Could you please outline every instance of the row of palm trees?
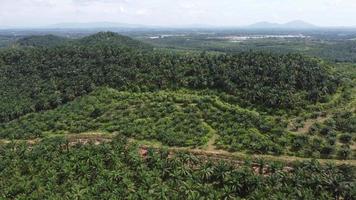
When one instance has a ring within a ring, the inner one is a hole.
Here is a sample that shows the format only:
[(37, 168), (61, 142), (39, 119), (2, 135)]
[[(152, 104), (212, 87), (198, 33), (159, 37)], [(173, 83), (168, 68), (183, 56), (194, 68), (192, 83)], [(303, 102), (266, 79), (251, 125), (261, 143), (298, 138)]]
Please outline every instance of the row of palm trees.
[(10, 144), (0, 146), (0, 198), (9, 199), (29, 198), (34, 199), (51, 199), (55, 198), (66, 199), (244, 199), (342, 199), (351, 200), (355, 195), (355, 181), (354, 168), (346, 166), (321, 165), (315, 161), (294, 164), (290, 172), (283, 171), (284, 164), (264, 161), (259, 162), (260, 169), (267, 165), (274, 169), (269, 174), (257, 173), (252, 169), (252, 164), (248, 160), (238, 167), (226, 162), (214, 162), (182, 152), (170, 157), (166, 150), (160, 151), (149, 149), (146, 158), (139, 155), (137, 145), (128, 145), (125, 138), (117, 137), (112, 143), (77, 145), (66, 149), (67, 140), (57, 138), (47, 139), (40, 143), (30, 147), (25, 144)]

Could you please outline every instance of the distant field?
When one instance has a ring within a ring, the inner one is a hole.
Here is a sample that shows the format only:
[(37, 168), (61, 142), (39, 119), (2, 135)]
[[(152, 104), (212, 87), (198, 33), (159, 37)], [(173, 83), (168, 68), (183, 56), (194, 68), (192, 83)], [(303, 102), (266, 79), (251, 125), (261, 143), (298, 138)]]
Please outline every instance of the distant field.
[(163, 35), (143, 36), (137, 36), (140, 40), (150, 43), (159, 47), (190, 50), (199, 50), (225, 52), (261, 51), (268, 51), (280, 53), (290, 53), (297, 52), (319, 57), (334, 62), (356, 62), (356, 45), (355, 38), (352, 38), (352, 33), (346, 38), (336, 35), (323, 35), (323, 32), (317, 33), (282, 33), (278, 34), (253, 32), (253, 33), (234, 32), (228, 33), (230, 32), (207, 33), (192, 33)]
[(8, 35), (0, 35), (0, 48), (7, 47), (13, 43), (17, 40), (17, 37), (16, 36)]

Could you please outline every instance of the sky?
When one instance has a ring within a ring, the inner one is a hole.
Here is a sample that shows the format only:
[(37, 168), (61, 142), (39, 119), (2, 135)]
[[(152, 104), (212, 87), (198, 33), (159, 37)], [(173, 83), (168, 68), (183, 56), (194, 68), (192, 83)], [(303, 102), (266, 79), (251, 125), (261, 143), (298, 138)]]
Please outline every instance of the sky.
[(242, 26), (262, 21), (266, 21), (280, 23), (284, 23), (293, 20), (301, 20), (321, 26), (356, 26), (356, 0), (0, 0), (0, 27), (27, 26), (42, 26), (60, 23), (108, 22), (165, 26), (180, 26), (198, 24), (204, 25), (225, 26)]

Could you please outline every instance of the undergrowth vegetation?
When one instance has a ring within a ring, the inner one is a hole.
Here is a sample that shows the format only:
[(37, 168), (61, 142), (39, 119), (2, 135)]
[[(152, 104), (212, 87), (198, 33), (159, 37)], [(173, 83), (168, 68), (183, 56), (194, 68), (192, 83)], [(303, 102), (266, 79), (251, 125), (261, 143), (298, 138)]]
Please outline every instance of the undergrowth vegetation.
[[(215, 133), (219, 136), (215, 145), (219, 148), (231, 151), (244, 151), (249, 153), (282, 155), (295, 155), (304, 157), (327, 158), (337, 157), (343, 159), (347, 159), (353, 157), (351, 152), (343, 156), (335, 154), (342, 151), (343, 147), (332, 146), (328, 130), (319, 130), (323, 133), (296, 135), (286, 130), (287, 120), (281, 117), (274, 117), (243, 108), (229, 103), (214, 95), (204, 95), (200, 92), (187, 90), (172, 91), (168, 90), (153, 92), (126, 92), (108, 88), (100, 88), (91, 93), (50, 111), (29, 114), (7, 123), (0, 124), (0, 137), (10, 139), (31, 139), (59, 134), (81, 133), (91, 131), (98, 131), (116, 134), (141, 140), (156, 140), (167, 146), (188, 146), (193, 147), (204, 146)], [(343, 137), (345, 141), (352, 142), (348, 137)], [(346, 120), (354, 120), (348, 116)], [(352, 122), (344, 122), (352, 126)], [(340, 124), (344, 128), (348, 127)]]

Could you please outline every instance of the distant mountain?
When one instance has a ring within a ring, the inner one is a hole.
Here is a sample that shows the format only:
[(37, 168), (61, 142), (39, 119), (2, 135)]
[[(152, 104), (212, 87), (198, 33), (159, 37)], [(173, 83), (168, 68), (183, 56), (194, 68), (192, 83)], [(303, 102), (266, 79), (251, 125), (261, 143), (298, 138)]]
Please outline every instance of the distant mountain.
[(258, 29), (313, 29), (318, 28), (318, 26), (299, 20), (294, 20), (296, 21), (291, 21), (283, 24), (266, 22), (267, 21), (261, 22), (260, 22), (247, 26), (247, 28)]
[(298, 20), (294, 20), (296, 21), (293, 21), (283, 24), (284, 27), (291, 28), (306, 29), (317, 28), (319, 27), (315, 25), (304, 21)]
[(157, 26), (137, 24), (120, 23), (110, 22), (99, 22), (77, 23), (61, 23), (45, 26), (21, 27), (13, 26), (15, 27), (0, 27), (0, 29), (61, 29), (92, 29), (104, 31), (131, 30), (129, 29), (155, 29), (160, 30), (183, 29), (209, 29), (220, 28), (218, 29), (225, 28), (236, 28), (259, 29), (309, 29), (322, 28), (300, 20), (294, 20), (284, 24), (267, 22), (267, 21), (260, 22), (247, 26), (243, 27), (229, 26), (223, 26), (203, 24), (193, 24), (170, 26)]
[(109, 22), (91, 22), (89, 23), (61, 23), (48, 26), (45, 28), (52, 28), (71, 29), (92, 29), (101, 28), (99, 29), (108, 28), (145, 28), (150, 27), (152, 26), (148, 26), (136, 24), (117, 23)]

